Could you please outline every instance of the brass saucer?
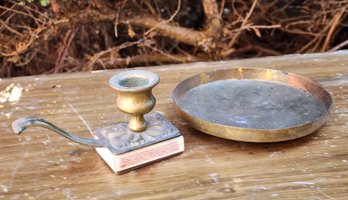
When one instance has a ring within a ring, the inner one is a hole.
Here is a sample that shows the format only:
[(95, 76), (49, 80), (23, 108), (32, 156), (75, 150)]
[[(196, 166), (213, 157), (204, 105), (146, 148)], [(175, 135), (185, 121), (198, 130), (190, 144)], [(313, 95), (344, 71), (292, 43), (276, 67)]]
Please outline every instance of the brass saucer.
[(291, 73), (284, 72), (277, 70), (253, 68), (234, 68), (203, 73), (193, 76), (185, 80), (178, 84), (173, 93), (173, 98), (177, 110), (183, 119), (188, 122), (191, 126), (205, 133), (219, 137), (233, 140), (251, 142), (274, 142), (290, 140), (310, 134), (325, 124), (328, 117), (329, 110), (332, 104), (332, 98), (328, 92), (315, 82), (307, 78)]

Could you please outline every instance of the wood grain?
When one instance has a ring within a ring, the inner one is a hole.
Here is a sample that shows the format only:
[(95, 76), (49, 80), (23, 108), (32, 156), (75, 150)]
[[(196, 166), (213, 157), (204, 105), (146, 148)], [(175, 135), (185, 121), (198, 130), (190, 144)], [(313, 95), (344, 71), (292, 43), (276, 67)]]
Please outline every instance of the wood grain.
[[(154, 67), (143, 68), (159, 74), (162, 82), (154, 89), (154, 94), (157, 99), (155, 110), (165, 112), (169, 120), (177, 126), (185, 138), (186, 151), (179, 156), (121, 175), (115, 175), (102, 160), (93, 149), (76, 144), (45, 129), (31, 128), (19, 136), (12, 134), (11, 123), (14, 119), (26, 116), (41, 116), (74, 133), (88, 137), (95, 128), (126, 120), (126, 116), (116, 109), (116, 93), (107, 84), (108, 78), (121, 70), (116, 70), (44, 76), (23, 77), (0, 80), (0, 199), (185, 199), (329, 199), (347, 199), (348, 192), (348, 51), (302, 55), (292, 55), (252, 59)], [(334, 96), (334, 106), (331, 111), (329, 123), (318, 131), (304, 138), (286, 142), (267, 144), (257, 144), (229, 141), (204, 134), (188, 126), (175, 112), (171, 98), (171, 94), (175, 86), (182, 80), (197, 73), (215, 69), (240, 66), (269, 68), (285, 70), (306, 76), (320, 83)]]

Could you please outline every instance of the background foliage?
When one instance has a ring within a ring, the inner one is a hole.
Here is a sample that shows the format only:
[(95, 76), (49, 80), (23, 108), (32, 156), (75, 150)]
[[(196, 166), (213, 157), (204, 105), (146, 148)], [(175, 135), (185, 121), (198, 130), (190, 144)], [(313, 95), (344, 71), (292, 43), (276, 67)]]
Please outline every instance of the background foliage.
[(84, 71), (146, 65), (156, 65), (168, 63), (178, 63), (264, 56), (298, 53), (333, 51), (347, 47), (348, 43), (348, 22), (347, 11), (348, 1), (344, 0), (195, 0), (180, 0), (176, 1), (160, 0), (123, 0), (119, 1), (107, 0), (37, 0), (15, 1), (11, 0), (0, 3), (0, 76), (4, 77), (64, 72)]

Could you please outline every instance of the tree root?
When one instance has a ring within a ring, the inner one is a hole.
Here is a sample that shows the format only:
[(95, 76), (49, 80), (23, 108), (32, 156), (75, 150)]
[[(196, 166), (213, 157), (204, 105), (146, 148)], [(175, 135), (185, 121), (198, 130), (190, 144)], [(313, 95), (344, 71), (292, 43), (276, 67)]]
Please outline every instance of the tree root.
[[(107, 69), (111, 68), (168, 63), (176, 63), (213, 60), (250, 56), (279, 55), (286, 53), (299, 53), (331, 50), (337, 50), (347, 46), (347, 35), (344, 30), (346, 29), (348, 3), (344, 0), (330, 1), (323, 0), (315, 1), (306, 0), (300, 2), (293, 0), (287, 1), (273, 0), (265, 2), (256, 0), (243, 1), (239, 0), (179, 0), (175, 3), (156, 0), (110, 2), (103, 0), (95, 0), (88, 2), (76, 0), (65, 3), (56, 0), (52, 0), (50, 8), (45, 8), (33, 3), (19, 3), (11, 0), (0, 5), (0, 40), (3, 44), (0, 48), (0, 60), (3, 66), (0, 70), (0, 76), (13, 76), (48, 72), (52, 73), (81, 70)], [(182, 20), (194, 20), (195, 26), (189, 27), (183, 25)]]

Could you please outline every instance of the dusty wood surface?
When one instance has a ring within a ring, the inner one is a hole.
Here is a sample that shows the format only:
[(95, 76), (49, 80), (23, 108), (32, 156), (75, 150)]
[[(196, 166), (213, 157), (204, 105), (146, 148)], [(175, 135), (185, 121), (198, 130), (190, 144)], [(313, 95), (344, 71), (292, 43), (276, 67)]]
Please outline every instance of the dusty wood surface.
[[(93, 149), (76, 144), (47, 130), (39, 128), (31, 128), (19, 136), (12, 134), (11, 123), (14, 119), (25, 116), (41, 116), (74, 133), (84, 136), (89, 136), (89, 132), (97, 127), (125, 120), (126, 116), (117, 110), (115, 104), (116, 93), (107, 85), (108, 78), (119, 71), (115, 70), (95, 72), (4, 79), (0, 80), (0, 120), (0, 199), (158, 199), (176, 199), (180, 198), (201, 199), (225, 198), (248, 199), (347, 199), (348, 192), (348, 50), (331, 53), (287, 56), (207, 63), (201, 63), (145, 68), (160, 74), (161, 82), (154, 90), (154, 94), (157, 98), (156, 110), (166, 113), (170, 121), (176, 125), (185, 137), (186, 151), (179, 156), (119, 176), (114, 174)], [(314, 79), (331, 92), (335, 102), (331, 111), (329, 123), (318, 131), (304, 138), (292, 141), (272, 144), (255, 144), (229, 141), (204, 134), (189, 127), (175, 112), (171, 98), (172, 91), (177, 83), (186, 78), (199, 72), (235, 66), (272, 68), (290, 71)]]

